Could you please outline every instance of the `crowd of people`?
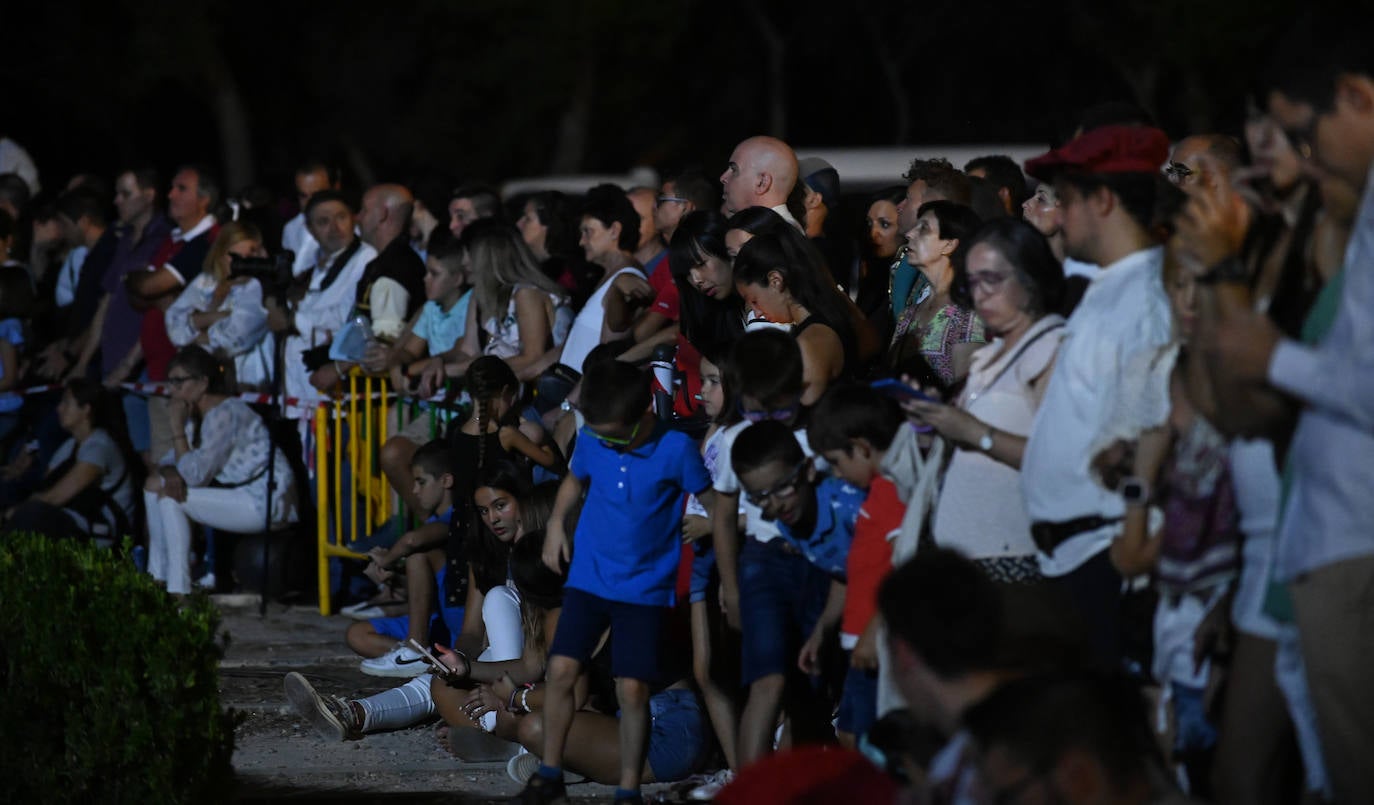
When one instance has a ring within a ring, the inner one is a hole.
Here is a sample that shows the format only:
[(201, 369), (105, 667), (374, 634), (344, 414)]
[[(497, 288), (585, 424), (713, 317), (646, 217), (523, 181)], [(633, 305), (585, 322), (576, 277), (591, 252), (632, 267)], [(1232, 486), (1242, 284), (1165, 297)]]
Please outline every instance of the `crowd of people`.
[[(339, 393), (351, 372), (387, 378), (399, 394), (451, 399), (394, 428), (375, 458), (407, 513), (370, 534), (335, 534), (365, 555), (345, 639), (368, 674), (398, 678), (398, 688), (359, 698), (320, 693), (299, 673), (284, 680), (289, 702), (326, 739), (349, 740), (438, 718), (445, 747), (464, 761), (506, 760), (526, 803), (563, 802), (574, 778), (616, 785), (616, 802), (640, 802), (642, 783), (682, 781), (691, 800), (957, 802), (1374, 802), (1374, 697), (1367, 683), (1374, 654), (1374, 185), (1374, 65), (1361, 38), (1314, 15), (1292, 29), (1250, 98), (1243, 133), (1193, 132), (1175, 142), (1129, 104), (1091, 108), (1072, 138), (1023, 165), (993, 154), (964, 165), (916, 159), (900, 183), (862, 199), (862, 231), (845, 231), (843, 175), (770, 136), (741, 141), (717, 178), (686, 170), (653, 187), (594, 186), (580, 199), (549, 191), (509, 201), (483, 185), (377, 184), (355, 199), (328, 165), (307, 161), (295, 175), (300, 212), (284, 224), (239, 199), (229, 211), (208, 168), (181, 167), (164, 195), (153, 171), (76, 177), (52, 201), (30, 193), (37, 176), (0, 175), (0, 426), (6, 530), (38, 530), (59, 538), (146, 538), (147, 571), (177, 596), (214, 581), (190, 524), (233, 534), (281, 529), (299, 519), (298, 465), (238, 392), (278, 389), (301, 407)], [(170, 396), (118, 393), (133, 380), (164, 385)]]

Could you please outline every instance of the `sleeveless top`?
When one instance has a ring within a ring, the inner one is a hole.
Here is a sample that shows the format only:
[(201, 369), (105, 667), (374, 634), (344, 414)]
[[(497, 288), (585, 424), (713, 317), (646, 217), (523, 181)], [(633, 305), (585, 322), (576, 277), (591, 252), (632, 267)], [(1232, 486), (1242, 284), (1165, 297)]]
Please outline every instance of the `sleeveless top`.
[(627, 266), (609, 275), (592, 294), (574, 320), (564, 343), (564, 349), (560, 363), (580, 373), (587, 354), (600, 344), (605, 315), (604, 300), (614, 282), (615, 278), (624, 273), (632, 273), (644, 280), (644, 275), (637, 267)]
[[(517, 285), (512, 289), (505, 314), (499, 320), (495, 315), (489, 318), (481, 325), (489, 338), (483, 352), (505, 360), (520, 354), (523, 348), (520, 336), (516, 300), (517, 293), (533, 286)], [(553, 346), (557, 347), (565, 343), (573, 320), (572, 313), (565, 298), (557, 294), (546, 293), (553, 306), (553, 318), (550, 325)]]

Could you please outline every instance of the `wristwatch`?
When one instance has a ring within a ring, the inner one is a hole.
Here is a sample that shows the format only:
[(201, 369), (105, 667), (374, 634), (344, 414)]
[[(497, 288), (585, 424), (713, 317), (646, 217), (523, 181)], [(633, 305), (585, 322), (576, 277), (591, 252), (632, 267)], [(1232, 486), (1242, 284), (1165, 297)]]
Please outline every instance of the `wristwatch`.
[(1247, 283), (1250, 278), (1250, 272), (1247, 266), (1239, 259), (1234, 257), (1225, 259), (1211, 266), (1206, 273), (1196, 278), (1197, 282), (1204, 285), (1209, 285), (1222, 282), (1229, 283)]
[(1147, 481), (1137, 476), (1129, 476), (1122, 479), (1118, 487), (1118, 491), (1127, 506), (1143, 506), (1148, 503), (1150, 495), (1150, 489)]
[(979, 439), (977, 445), (980, 451), (987, 453), (991, 451), (994, 445), (994, 429), (989, 426)]

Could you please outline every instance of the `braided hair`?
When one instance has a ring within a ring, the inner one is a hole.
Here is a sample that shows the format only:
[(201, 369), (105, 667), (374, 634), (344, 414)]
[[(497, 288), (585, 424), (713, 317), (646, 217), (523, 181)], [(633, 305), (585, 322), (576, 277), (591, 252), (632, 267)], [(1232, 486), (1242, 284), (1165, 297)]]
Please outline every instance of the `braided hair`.
[[(479, 471), (485, 464), (487, 421), (490, 415), (489, 405), (508, 390), (519, 390), (519, 382), (514, 373), (502, 359), (494, 356), (482, 356), (473, 361), (467, 372), (468, 389), (473, 401), (473, 413), (478, 433), (478, 460), (477, 467)], [(517, 413), (513, 408), (497, 423), (499, 427), (516, 423)]]

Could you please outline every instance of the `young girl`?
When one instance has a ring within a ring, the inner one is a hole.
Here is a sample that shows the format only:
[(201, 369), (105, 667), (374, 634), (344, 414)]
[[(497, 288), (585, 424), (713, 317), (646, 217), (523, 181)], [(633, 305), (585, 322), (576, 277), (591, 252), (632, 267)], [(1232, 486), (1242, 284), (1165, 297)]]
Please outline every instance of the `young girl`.
[(472, 362), (467, 371), (467, 386), (473, 401), (473, 412), (456, 431), (450, 431), (449, 441), (458, 452), (457, 464), (480, 468), (492, 452), (499, 451), (556, 472), (562, 470), (562, 457), (552, 444), (547, 443), (547, 436), (543, 429), (534, 423), (520, 419), (516, 404), (521, 386), (515, 374), (503, 360), (494, 356), (483, 356)]
[[(693, 563), (689, 601), (693, 652), (693, 672), (728, 767), (709, 778), (702, 787), (714, 785), (717, 791), (732, 779), (737, 760), (735, 739), (738, 727), (733, 699), (717, 680), (724, 663), (713, 663), (712, 642), (718, 643), (728, 637), (722, 628), (719, 605), (715, 599), (719, 587), (714, 548), (711, 538), (711, 515), (694, 495), (689, 497), (683, 521), (684, 540), (692, 543), (696, 554)], [(724, 357), (718, 354), (700, 359), (701, 382), (700, 403), (711, 424), (702, 443), (703, 460), (714, 483), (720, 463), (730, 459), (723, 451), (725, 429), (740, 421), (737, 400), (731, 388), (727, 388), (723, 371)]]
[[(461, 631), (452, 643), (470, 648), (478, 662), (502, 662), (520, 658), (524, 641), (516, 593), (508, 587), (510, 547), (542, 527), (552, 503), (551, 495), (530, 491), (511, 462), (493, 462), (481, 475), (471, 500), (483, 524), (462, 551), (449, 551), (447, 566), (465, 566), (461, 573), (464, 602)], [(430, 675), (421, 675), (403, 685), (360, 700), (319, 694), (302, 675), (293, 672), (284, 679), (285, 694), (293, 707), (326, 740), (355, 740), (370, 732), (407, 727), (433, 715), (435, 708)], [(542, 540), (536, 540), (536, 547), (542, 547)]]

